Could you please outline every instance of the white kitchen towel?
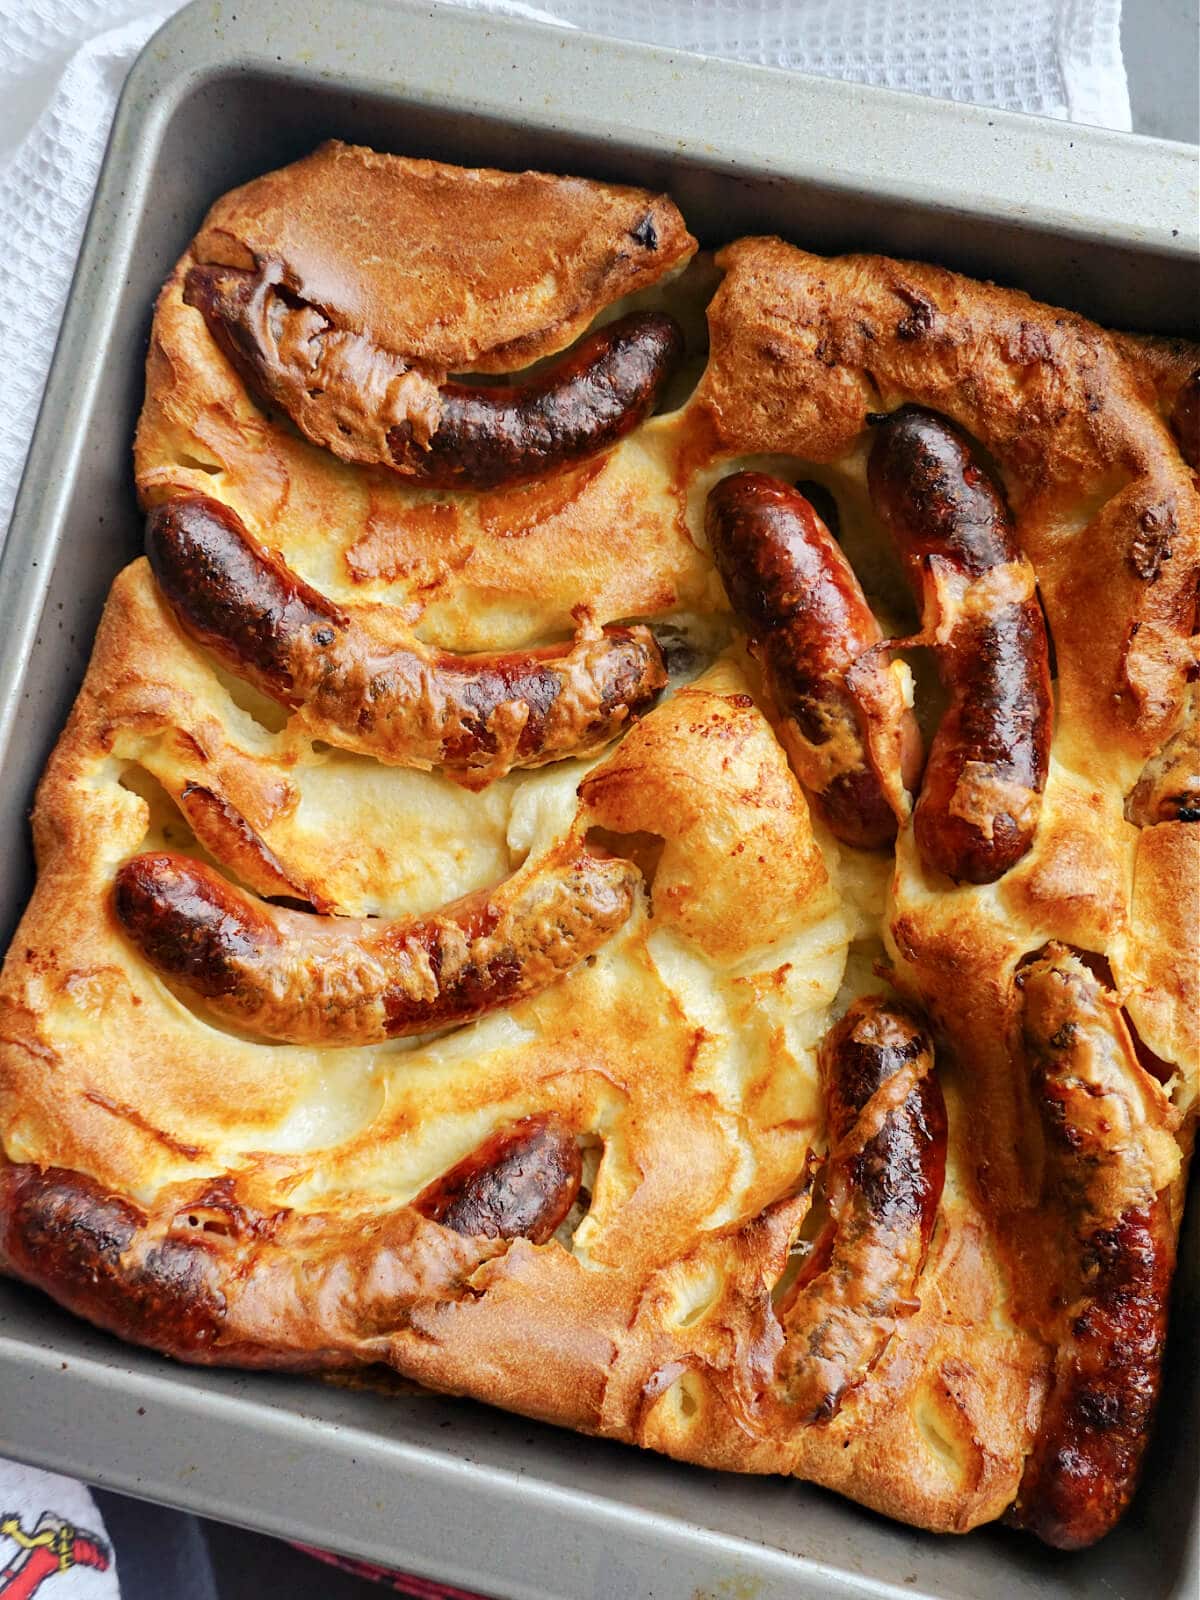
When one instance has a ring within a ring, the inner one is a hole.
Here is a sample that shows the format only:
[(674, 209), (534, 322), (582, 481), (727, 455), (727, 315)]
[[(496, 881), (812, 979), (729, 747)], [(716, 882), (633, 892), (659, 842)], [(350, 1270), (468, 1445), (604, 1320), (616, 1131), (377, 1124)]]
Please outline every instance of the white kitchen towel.
[[(1120, 0), (841, 0), (544, 0), (542, 6), (507, 0), (458, 0), (476, 9), (500, 10), (650, 42), (1118, 128), (1130, 127), (1129, 102), (1120, 45)], [(129, 64), (150, 34), (178, 5), (154, 0), (0, 0), (0, 237), (6, 242), (0, 274), (0, 326), (8, 330), (5, 403), (0, 412), (0, 536), (6, 531), (116, 99)]]
[(117, 1600), (120, 1593), (115, 1562), (95, 1500), (85, 1486), (68, 1478), (0, 1461), (0, 1600), (30, 1600), (44, 1592), (44, 1600)]

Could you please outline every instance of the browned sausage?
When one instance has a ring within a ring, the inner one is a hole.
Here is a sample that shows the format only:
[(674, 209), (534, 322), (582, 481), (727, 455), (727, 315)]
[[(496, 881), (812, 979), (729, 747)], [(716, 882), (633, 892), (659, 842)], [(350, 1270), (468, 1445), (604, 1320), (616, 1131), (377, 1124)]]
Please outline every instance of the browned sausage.
[(573, 643), (520, 653), (456, 656), (426, 648), (395, 622), (384, 607), (340, 607), (310, 587), (252, 539), (234, 511), (207, 496), (172, 498), (152, 511), (147, 522), (147, 552), (161, 591), (182, 625), (233, 670), (279, 702), (304, 709), (305, 724), (328, 742), (396, 764), (442, 767), (465, 783), (478, 787), (509, 770), (596, 752), (611, 740), (634, 711), (646, 707), (666, 682), (665, 665), (652, 635), (645, 626), (584, 631)]
[(957, 881), (988, 883), (1000, 877), (1028, 852), (1035, 835), (1048, 768), (1052, 713), (1047, 637), (1031, 568), (1020, 552), (1004, 496), (967, 438), (946, 419), (916, 406), (905, 406), (880, 422), (869, 460), (869, 488), (875, 509), (896, 542), (922, 604), (925, 637), (938, 648), (939, 670), (951, 700), (933, 740), (914, 817), (916, 840), (924, 865)]
[(1182, 457), (1194, 471), (1200, 472), (1200, 369), (1196, 369), (1180, 387), (1172, 409), (1170, 424), (1179, 446)]
[(683, 335), (672, 318), (656, 311), (634, 312), (588, 335), (547, 370), (517, 382), (475, 385), (438, 380), (360, 334), (338, 328), (322, 310), (285, 289), (271, 268), (258, 272), (222, 266), (194, 266), (185, 277), (184, 301), (202, 312), (212, 334), (251, 390), (286, 413), (308, 438), (348, 461), (386, 466), (422, 484), (442, 488), (482, 488), (532, 479), (581, 461), (613, 445), (650, 413), (683, 352)]
[(474, 893), (432, 914), (384, 920), (319, 917), (258, 901), (203, 864), (182, 855), (148, 853), (126, 862), (116, 874), (114, 912), (129, 937), (159, 974), (203, 998), (211, 1010), (234, 1026), (257, 1035), (299, 1043), (364, 1044), (458, 1024), (542, 990), (603, 944), (630, 916), (640, 875), (628, 861), (595, 855), (570, 838), (490, 891)]
[(944, 1182), (948, 1125), (928, 1032), (905, 1006), (878, 996), (857, 1000), (821, 1043), (820, 1065), (827, 1106), (830, 1149), (820, 1181), (829, 1218), (779, 1311), (787, 1337), (781, 1368), (789, 1399), (807, 1421), (826, 1421), (835, 1414), (848, 1391), (863, 1381), (883, 1351), (899, 1320), (917, 1310), (916, 1288), (927, 1254)]
[(881, 645), (882, 634), (848, 562), (808, 499), (787, 484), (762, 473), (743, 472), (721, 479), (707, 498), (706, 527), (712, 554), (734, 610), (747, 629), (769, 691), (784, 721), (784, 740), (797, 774), (838, 839), (863, 848), (880, 847), (895, 839), (898, 819), (907, 816), (906, 786), (915, 784), (920, 762), (920, 735)]
[(81, 1173), (55, 1168), (41, 1169), (31, 1166), (6, 1167), (0, 1180), (0, 1207), (6, 1226), (0, 1257), (9, 1269), (48, 1290), (82, 1316), (139, 1341), (174, 1350), (185, 1359), (203, 1359), (201, 1352), (214, 1342), (225, 1308), (211, 1257), (188, 1242), (161, 1234), (132, 1256), (147, 1216), (129, 1201), (114, 1195)]
[(582, 1161), (578, 1144), (570, 1129), (554, 1115), (530, 1116), (495, 1134), (425, 1189), (412, 1203), (419, 1213), (463, 1235), (493, 1238), (525, 1237), (537, 1245), (547, 1242), (569, 1212), (581, 1185)]
[(1117, 1522), (1133, 1494), (1149, 1434), (1160, 1381), (1174, 1247), (1166, 1192), (1156, 1194), (1143, 1107), (1157, 1098), (1156, 1086), (1141, 1071), (1117, 1001), (1075, 955), (1054, 945), (1023, 971), (1024, 1036), (1047, 1137), (1048, 1197), (1067, 1209), (1068, 1277), (1056, 1290), (1064, 1308), (1052, 1389), (1010, 1519), (1058, 1547), (1075, 1549), (1095, 1542)]

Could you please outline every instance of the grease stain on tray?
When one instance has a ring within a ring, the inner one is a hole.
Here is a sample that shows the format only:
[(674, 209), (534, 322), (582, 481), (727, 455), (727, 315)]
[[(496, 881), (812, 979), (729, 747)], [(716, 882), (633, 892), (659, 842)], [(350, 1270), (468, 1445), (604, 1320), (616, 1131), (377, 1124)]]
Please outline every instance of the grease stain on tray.
[(719, 1581), (714, 1587), (696, 1588), (691, 1600), (756, 1600), (763, 1594), (763, 1580), (749, 1575), (742, 1576), (734, 1575)]

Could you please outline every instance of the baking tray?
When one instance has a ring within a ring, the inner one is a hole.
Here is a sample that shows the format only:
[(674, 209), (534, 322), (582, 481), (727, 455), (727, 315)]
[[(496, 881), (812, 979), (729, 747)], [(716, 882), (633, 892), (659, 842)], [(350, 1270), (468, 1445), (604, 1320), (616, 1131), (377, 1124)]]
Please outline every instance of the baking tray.
[[(0, 927), (6, 942), (32, 883), (26, 816), (36, 778), (80, 681), (110, 578), (141, 546), (128, 449), (142, 388), (141, 362), (154, 292), (217, 194), (334, 136), (445, 160), (582, 173), (668, 188), (704, 241), (771, 229), (820, 250), (874, 248), (920, 256), (1012, 283), (1122, 326), (1185, 332), (1198, 311), (1196, 153), (1190, 148), (618, 43), (480, 14), (377, 0), (196, 0), (145, 47), (123, 95), (0, 573), (0, 750), (8, 778), (0, 793)], [(1148, 1467), (1152, 1490), (1096, 1552), (1065, 1558), (1000, 1529), (942, 1540), (888, 1523), (808, 1485), (703, 1472), (608, 1442), (588, 1440), (472, 1404), (407, 1390), (393, 1397), (301, 1379), (187, 1369), (100, 1335), (20, 1286), (0, 1283), (0, 1451), (124, 1490), (519, 1600), (833, 1600), (865, 1597), (1183, 1600), (1200, 1582), (1196, 1519), (1200, 1386), (1185, 1353), (1200, 1299), (1194, 1214), (1177, 1295), (1168, 1398)]]

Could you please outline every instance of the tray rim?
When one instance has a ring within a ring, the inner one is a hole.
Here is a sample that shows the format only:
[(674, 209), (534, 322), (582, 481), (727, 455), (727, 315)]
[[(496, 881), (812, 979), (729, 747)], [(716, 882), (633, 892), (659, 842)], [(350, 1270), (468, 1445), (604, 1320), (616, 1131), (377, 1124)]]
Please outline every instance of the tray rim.
[[(153, 35), (135, 62), (121, 96), (0, 566), (0, 625), (10, 645), (0, 662), (0, 749), (5, 749), (16, 728), (24, 671), (58, 555), (63, 519), (86, 446), (81, 430), (121, 294), (121, 268), (146, 201), (148, 170), (168, 123), (186, 96), (207, 79), (242, 71), (292, 78), (304, 75), (351, 88), (570, 133), (598, 145), (642, 145), (678, 161), (764, 173), (855, 194), (913, 198), (923, 205), (1084, 241), (1102, 231), (1108, 241), (1158, 255), (1194, 257), (1199, 229), (1173, 225), (1174, 211), (1158, 191), (1194, 183), (1194, 147), (661, 49), (481, 12), (432, 10), (418, 0), (294, 0), (194, 0)], [(519, 103), (507, 91), (473, 90), (416, 72), (400, 84), (391, 74), (348, 68), (335, 41), (305, 53), (265, 49), (272, 21), (384, 12), (414, 29), (444, 22), (526, 37), (549, 35), (596, 71), (664, 82), (664, 75), (701, 74), (736, 102), (739, 90), (770, 102), (759, 123), (793, 97), (826, 121), (827, 138), (867, 111), (874, 125), (900, 127), (911, 144), (953, 123), (957, 155), (1000, 149), (1016, 165), (1048, 144), (1061, 154), (1074, 189), (1069, 210), (1029, 194), (1021, 201), (953, 188), (943, 171), (937, 184), (900, 166), (885, 183), (862, 163), (833, 177), (816, 155), (771, 157), (741, 135), (713, 143), (673, 121), (622, 123), (618, 129), (564, 105)], [(813, 1596), (921, 1594), (768, 1546), (757, 1546), (666, 1516), (642, 1513), (660, 1537), (702, 1550), (706, 1542), (745, 1546), (765, 1582), (806, 1580)], [(122, 1382), (171, 1390), (178, 1418), (212, 1404), (211, 1390), (189, 1390), (183, 1368), (138, 1373), (139, 1360), (122, 1363), (119, 1358), (72, 1361), (74, 1390), (94, 1408)], [(528, 1484), (508, 1473), (412, 1444), (409, 1478), (466, 1471), (474, 1499), (497, 1517), (519, 1516)], [(1150, 222), (1137, 223), (1097, 172), (1115, 151), (1124, 167), (1159, 179)], [(46, 1380), (59, 1365), (59, 1351), (5, 1336), (0, 1324), (0, 1371), (10, 1380)], [(590, 1503), (631, 1533), (630, 1508), (583, 1491), (570, 1497), (542, 1482), (536, 1488), (563, 1500), (564, 1527)], [(263, 1519), (173, 1484), (160, 1497), (263, 1527)], [(24, 1458), (70, 1470), (48, 1441), (13, 1449)], [(90, 1474), (145, 1495), (137, 1474), (118, 1470)], [(271, 1531), (305, 1536), (284, 1517), (271, 1517)], [(511, 1594), (553, 1600), (550, 1589), (511, 1587)], [(252, 1401), (230, 1400), (250, 1417), (263, 1408)], [(457, 1581), (490, 1581), (474, 1569)], [(1188, 1571), (1196, 1565), (1195, 1528)], [(310, 1418), (290, 1416), (298, 1429)]]

